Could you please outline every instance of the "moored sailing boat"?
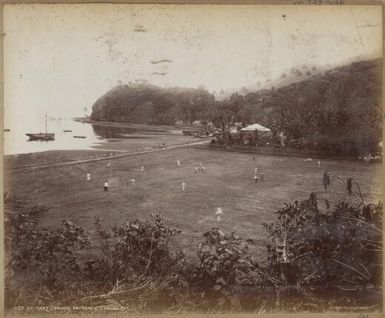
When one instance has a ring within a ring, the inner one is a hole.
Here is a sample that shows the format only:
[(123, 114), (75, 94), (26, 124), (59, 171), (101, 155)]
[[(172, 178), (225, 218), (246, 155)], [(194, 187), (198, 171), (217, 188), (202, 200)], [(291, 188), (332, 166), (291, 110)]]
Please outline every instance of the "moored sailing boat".
[(47, 141), (51, 140), (55, 140), (55, 134), (53, 133), (48, 133), (47, 130), (47, 115), (46, 113), (45, 120), (45, 133), (28, 133), (26, 134), (29, 138), (30, 141), (39, 140)]

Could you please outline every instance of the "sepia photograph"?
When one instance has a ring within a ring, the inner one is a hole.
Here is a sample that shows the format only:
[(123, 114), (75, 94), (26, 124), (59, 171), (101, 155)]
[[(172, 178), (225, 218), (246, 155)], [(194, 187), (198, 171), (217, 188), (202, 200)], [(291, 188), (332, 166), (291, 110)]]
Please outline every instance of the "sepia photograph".
[(95, 3), (20, 3), (3, 5), (3, 145), (4, 309), (6, 317), (75, 314), (174, 315), (314, 313), (351, 313), (360, 318), (383, 312), (383, 5), (237, 5)]

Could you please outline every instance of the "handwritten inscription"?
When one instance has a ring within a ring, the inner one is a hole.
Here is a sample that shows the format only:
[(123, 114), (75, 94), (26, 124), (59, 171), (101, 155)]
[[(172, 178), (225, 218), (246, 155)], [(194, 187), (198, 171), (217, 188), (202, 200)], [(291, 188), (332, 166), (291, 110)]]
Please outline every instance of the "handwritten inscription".
[(293, 4), (316, 5), (340, 5), (344, 4), (344, 0), (301, 0), (293, 2)]

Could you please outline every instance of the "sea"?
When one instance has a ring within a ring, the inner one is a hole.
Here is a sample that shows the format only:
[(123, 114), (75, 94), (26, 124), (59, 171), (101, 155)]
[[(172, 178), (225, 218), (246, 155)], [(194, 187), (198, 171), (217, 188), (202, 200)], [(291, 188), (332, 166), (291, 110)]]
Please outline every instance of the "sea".
[[(36, 133), (45, 132), (45, 121), (42, 121), (35, 125), (28, 124), (28, 128), (24, 125), (13, 125), (9, 128), (5, 123), (3, 134), (3, 155), (9, 155), (39, 152), (53, 150), (83, 150), (92, 149), (96, 146), (108, 142), (113, 138), (125, 138), (125, 136), (138, 131), (137, 129), (108, 126), (94, 125), (89, 123), (76, 121), (70, 118), (48, 118), (47, 123), (47, 132), (51, 133), (55, 133), (55, 141), (30, 141), (26, 133)], [(74, 136), (81, 136), (86, 138), (74, 138)], [(150, 127), (147, 132), (152, 132)]]

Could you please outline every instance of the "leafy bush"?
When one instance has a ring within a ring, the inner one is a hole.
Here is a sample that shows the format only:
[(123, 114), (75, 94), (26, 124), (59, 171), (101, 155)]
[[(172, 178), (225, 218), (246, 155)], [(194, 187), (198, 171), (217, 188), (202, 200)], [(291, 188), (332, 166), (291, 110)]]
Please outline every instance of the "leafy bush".
[(162, 215), (157, 213), (154, 224), (147, 221), (142, 221), (138, 220), (124, 224), (123, 226), (115, 226), (108, 230), (104, 230), (100, 223), (100, 219), (95, 219), (96, 232), (98, 236), (102, 253), (101, 257), (97, 260), (87, 262), (87, 271), (92, 279), (102, 278), (103, 280), (111, 283), (117, 280), (122, 280), (129, 281), (131, 278), (140, 276), (145, 277), (151, 276), (156, 277), (163, 277), (175, 263), (175, 257), (171, 252), (169, 248), (169, 242), (171, 238), (181, 231), (164, 226)]
[(307, 300), (314, 298), (322, 299), (327, 294), (329, 304), (339, 301), (332, 297), (339, 295), (349, 296), (350, 300), (356, 296), (355, 302), (363, 301), (362, 292), (368, 298), (373, 297), (373, 291), (378, 293), (381, 285), (382, 229), (382, 204), (372, 205), (366, 205), (362, 204), (358, 207), (353, 207), (344, 202), (330, 207), (330, 203), (326, 201), (327, 212), (323, 213), (319, 210), (316, 194), (312, 193), (311, 198), (300, 203), (288, 204), (277, 212), (277, 221), (264, 224), (271, 238), (272, 244), (268, 250), (269, 257), (267, 269), (268, 273), (278, 281), (280, 286), (285, 286), (286, 300), (295, 295), (302, 299), (306, 296)]
[(259, 284), (260, 280), (258, 265), (252, 258), (249, 251), (249, 244), (234, 233), (228, 234), (216, 228), (204, 233), (204, 241), (199, 244), (197, 256), (199, 260), (195, 268), (193, 276), (192, 287), (199, 291), (201, 299), (200, 302), (207, 309), (212, 308), (216, 308), (220, 310), (241, 310), (241, 302), (249, 297), (248, 292), (255, 286)]
[[(29, 288), (41, 290), (43, 289), (48, 290), (50, 295), (63, 293), (67, 289), (74, 286), (73, 284), (81, 274), (81, 270), (77, 252), (90, 244), (88, 237), (83, 229), (64, 219), (60, 228), (51, 230), (41, 227), (39, 223), (42, 214), (47, 212), (47, 208), (37, 206), (27, 207), (22, 200), (6, 195), (5, 196), (5, 207), (4, 211), (5, 217), (6, 273), (6, 285), (12, 289), (25, 289)], [(11, 301), (12, 295), (6, 301)]]
[(50, 230), (40, 227), (40, 216), (48, 210), (44, 207), (27, 207), (23, 201), (9, 196), (5, 196), (5, 237), (7, 257), (6, 288), (7, 306), (46, 304), (77, 304), (94, 306), (101, 305), (123, 306), (136, 312), (191, 311), (304, 311), (317, 311), (330, 309), (332, 305), (343, 306), (378, 306), (381, 299), (382, 265), (382, 204), (365, 204), (362, 200), (357, 207), (344, 202), (333, 204), (313, 192), (308, 200), (287, 204), (276, 212), (276, 221), (264, 224), (270, 239), (267, 249), (267, 262), (263, 257), (257, 262), (250, 252), (250, 243), (233, 233), (226, 233), (216, 227), (203, 234), (203, 241), (198, 245), (197, 259), (188, 259), (181, 253), (174, 252), (170, 246), (170, 241), (179, 231), (166, 226), (161, 215), (157, 214), (153, 222), (137, 220), (107, 229), (103, 228), (99, 219), (95, 220), (96, 236), (93, 246), (97, 248), (97, 254), (80, 254), (80, 250), (90, 246), (89, 238), (83, 229), (64, 219), (60, 227)]

